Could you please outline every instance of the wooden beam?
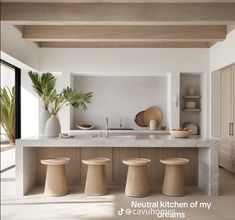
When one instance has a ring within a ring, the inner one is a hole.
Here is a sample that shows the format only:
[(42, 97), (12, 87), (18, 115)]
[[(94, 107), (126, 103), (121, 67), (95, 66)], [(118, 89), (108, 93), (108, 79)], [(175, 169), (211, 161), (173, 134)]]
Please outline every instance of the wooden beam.
[(40, 42), (39, 45), (42, 48), (209, 48), (209, 42)]
[(90, 26), (92, 25), (84, 26), (41, 26), (24, 26), (23, 31), (23, 38), (34, 41), (150, 41), (157, 40), (155, 41), (176, 40), (197, 40), (201, 41), (216, 40), (225, 39), (226, 36), (227, 26), (220, 25), (220, 26), (213, 25), (191, 26), (186, 25), (182, 26), (169, 26), (171, 25), (163, 26), (150, 25), (144, 26), (131, 26), (127, 25), (121, 26), (110, 26), (106, 25), (102, 26)]
[(68, 3), (1, 3), (1, 19), (3, 23), (10, 23), (16, 25), (32, 25), (36, 24), (51, 25), (58, 25), (65, 24), (63, 25), (98, 24), (117, 24), (121, 25), (126, 24), (132, 25), (133, 24), (192, 24), (226, 24), (235, 22), (235, 3), (178, 3), (134, 4), (110, 4), (106, 3), (102, 4)]

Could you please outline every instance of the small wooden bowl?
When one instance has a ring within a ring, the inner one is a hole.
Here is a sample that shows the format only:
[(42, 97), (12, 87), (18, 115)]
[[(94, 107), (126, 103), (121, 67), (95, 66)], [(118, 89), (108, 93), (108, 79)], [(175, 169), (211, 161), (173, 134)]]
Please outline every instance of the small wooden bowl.
[(191, 130), (185, 131), (170, 130), (170, 133), (173, 137), (178, 138), (186, 138), (190, 136), (191, 134)]
[(84, 130), (90, 130), (94, 128), (96, 127), (93, 125), (88, 126), (90, 127), (85, 127), (81, 125), (76, 125), (79, 129)]

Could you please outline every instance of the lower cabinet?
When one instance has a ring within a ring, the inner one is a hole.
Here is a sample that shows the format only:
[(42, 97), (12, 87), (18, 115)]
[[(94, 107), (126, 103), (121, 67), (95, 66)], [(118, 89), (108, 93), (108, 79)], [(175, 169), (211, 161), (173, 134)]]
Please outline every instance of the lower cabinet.
[(235, 65), (231, 65), (221, 70), (220, 71), (220, 76), (221, 82), (220, 80), (221, 96), (221, 118), (220, 125), (221, 123), (221, 128), (220, 137), (221, 135), (220, 148), (219, 155), (220, 165), (229, 171), (235, 173), (235, 140), (234, 133), (235, 111)]
[(233, 173), (235, 173), (235, 144), (234, 142), (221, 140), (220, 142), (219, 157), (219, 163), (221, 167), (223, 167), (229, 171)]

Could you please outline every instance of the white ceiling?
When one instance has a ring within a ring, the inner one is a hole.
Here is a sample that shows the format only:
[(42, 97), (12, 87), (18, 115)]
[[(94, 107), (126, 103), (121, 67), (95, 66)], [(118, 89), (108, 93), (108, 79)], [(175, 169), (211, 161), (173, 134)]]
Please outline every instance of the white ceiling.
[(235, 0), (3, 0), (0, 2), (13, 2), (32, 3), (235, 3)]

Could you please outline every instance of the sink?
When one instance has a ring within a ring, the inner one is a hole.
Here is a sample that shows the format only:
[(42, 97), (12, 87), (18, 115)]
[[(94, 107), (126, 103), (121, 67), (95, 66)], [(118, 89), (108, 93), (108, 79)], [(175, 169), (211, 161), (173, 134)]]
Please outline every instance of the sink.
[(109, 128), (109, 130), (123, 130), (121, 131), (130, 130), (135, 130), (132, 128)]
[(112, 135), (114, 134), (108, 136), (110, 137), (107, 138), (136, 138), (136, 135)]
[(116, 138), (136, 138), (137, 136), (136, 135), (122, 134), (109, 134), (109, 136), (107, 137), (106, 136), (104, 133), (102, 136), (98, 135), (100, 134), (96, 134), (91, 136), (93, 138), (99, 138), (100, 136), (102, 138), (108, 138), (106, 139), (111, 138), (109, 139)]

